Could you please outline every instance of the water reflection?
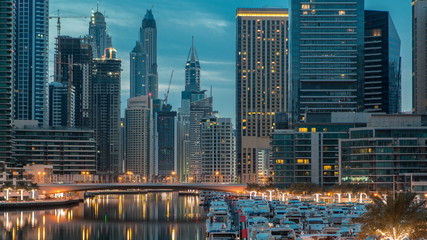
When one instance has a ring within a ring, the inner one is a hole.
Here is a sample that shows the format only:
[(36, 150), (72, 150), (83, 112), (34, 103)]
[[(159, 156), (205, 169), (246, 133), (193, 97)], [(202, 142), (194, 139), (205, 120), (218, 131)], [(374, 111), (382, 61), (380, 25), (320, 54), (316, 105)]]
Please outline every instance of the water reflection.
[(104, 195), (85, 200), (85, 202), (71, 208), (36, 211), (0, 212), (0, 239), (35, 239), (39, 240), (52, 239), (68, 240), (81, 239), (85, 240), (90, 239), (138, 239), (163, 240), (170, 239), (177, 240), (182, 239), (195, 240), (204, 239), (205, 231), (204, 225), (205, 219), (205, 213), (199, 205), (199, 199), (194, 196), (178, 196), (177, 193), (169, 192), (165, 193), (151, 193), (135, 195)]

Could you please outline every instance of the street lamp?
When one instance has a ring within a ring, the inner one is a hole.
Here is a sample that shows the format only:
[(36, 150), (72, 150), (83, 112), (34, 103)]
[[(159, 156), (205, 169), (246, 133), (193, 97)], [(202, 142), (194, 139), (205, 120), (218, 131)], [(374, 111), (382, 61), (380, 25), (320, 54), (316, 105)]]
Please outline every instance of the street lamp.
[(171, 172), (172, 177), (171, 182), (174, 183), (175, 182), (175, 178), (176, 172), (174, 171)]

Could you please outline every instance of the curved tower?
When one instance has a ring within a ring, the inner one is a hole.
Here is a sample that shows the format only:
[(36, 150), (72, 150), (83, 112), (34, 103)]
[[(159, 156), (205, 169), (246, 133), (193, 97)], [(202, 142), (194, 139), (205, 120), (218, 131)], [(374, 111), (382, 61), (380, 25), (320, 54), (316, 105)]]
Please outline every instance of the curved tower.
[(152, 96), (152, 99), (158, 99), (158, 83), (157, 60), (157, 32), (156, 23), (153, 15), (151, 10), (147, 10), (146, 14), (142, 22), (142, 26), (140, 29), (140, 40), (146, 60), (145, 61), (145, 74), (146, 88), (147, 94)]
[(104, 53), (104, 49), (112, 47), (112, 41), (111, 37), (107, 34), (107, 24), (106, 24), (104, 15), (101, 12), (97, 11), (96, 12), (92, 11), (91, 21), (89, 23), (89, 30), (90, 42), (92, 47), (93, 53), (93, 57), (96, 58), (101, 58)]

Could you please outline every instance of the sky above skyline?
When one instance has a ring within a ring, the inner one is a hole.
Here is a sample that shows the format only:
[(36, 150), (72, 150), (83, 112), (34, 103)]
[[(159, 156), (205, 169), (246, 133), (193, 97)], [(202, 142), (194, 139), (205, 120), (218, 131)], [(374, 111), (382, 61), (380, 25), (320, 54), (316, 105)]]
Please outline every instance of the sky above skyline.
[[(158, 42), (159, 97), (163, 98), (169, 82), (171, 71), (175, 70), (168, 100), (175, 110), (179, 109), (181, 92), (184, 88), (184, 69), (188, 53), (191, 46), (191, 37), (195, 36), (195, 44), (201, 64), (201, 84), (203, 89), (213, 89), (214, 109), (219, 111), (222, 116), (235, 118), (235, 13), (237, 8), (254, 8), (267, 7), (288, 8), (289, 0), (183, 0), (178, 1), (168, 0), (148, 0), (144, 1), (128, 0), (105, 0), (99, 2), (99, 11), (106, 14), (107, 30), (113, 41), (113, 47), (117, 49), (119, 57), (122, 61), (122, 116), (129, 97), (129, 53), (134, 47), (139, 35), (139, 29), (147, 9), (153, 8), (153, 14), (157, 24)], [(411, 0), (365, 0), (365, 9), (374, 10), (389, 11), (400, 36), (402, 44), (401, 50), (402, 62), (402, 111), (411, 111), (412, 101), (411, 55), (412, 41), (411, 18)], [(55, 17), (59, 8), (61, 16), (91, 16), (91, 9), (96, 9), (98, 1), (78, 0), (50, 0), (50, 14)], [(89, 19), (81, 18), (62, 18), (61, 23), (61, 35), (68, 35), (74, 37), (82, 36), (88, 34)], [(55, 38), (57, 34), (56, 27), (56, 19), (51, 19), (50, 24), (50, 75), (53, 75), (53, 59)]]

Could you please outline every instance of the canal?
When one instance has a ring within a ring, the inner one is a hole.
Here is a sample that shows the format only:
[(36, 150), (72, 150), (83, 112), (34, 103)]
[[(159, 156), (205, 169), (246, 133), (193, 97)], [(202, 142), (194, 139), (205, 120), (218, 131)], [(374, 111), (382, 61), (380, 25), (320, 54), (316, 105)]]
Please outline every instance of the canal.
[(0, 212), (0, 239), (25, 240), (29, 239), (42, 240), (67, 240), (110, 239), (119, 240), (124, 239), (169, 240), (167, 239), (178, 240), (182, 239), (189, 240), (205, 240), (205, 225), (206, 211), (199, 204), (199, 198), (195, 196), (178, 196), (178, 192), (152, 192), (143, 194), (127, 195), (102, 195), (85, 199), (84, 203), (68, 208), (42, 210)]

